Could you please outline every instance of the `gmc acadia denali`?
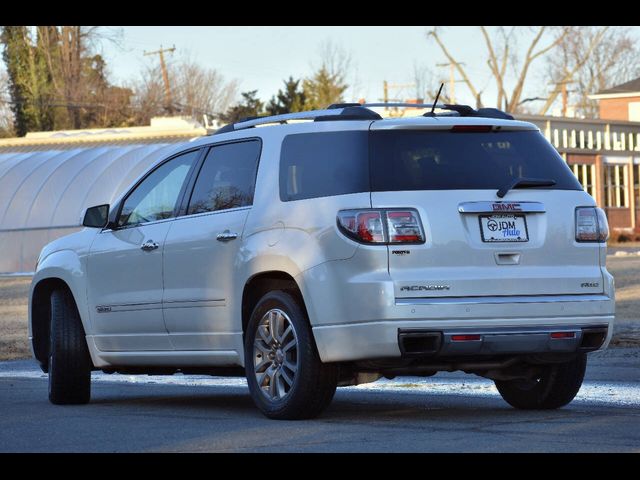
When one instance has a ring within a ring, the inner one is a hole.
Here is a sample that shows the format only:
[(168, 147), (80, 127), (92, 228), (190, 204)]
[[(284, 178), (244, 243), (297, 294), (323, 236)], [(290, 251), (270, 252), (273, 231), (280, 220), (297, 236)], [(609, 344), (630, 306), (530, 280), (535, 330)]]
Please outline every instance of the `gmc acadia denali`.
[(581, 387), (589, 352), (607, 347), (614, 323), (614, 283), (605, 266), (608, 224), (604, 213), (583, 189), (566, 164), (535, 126), (496, 110), (437, 104), (438, 110), (415, 118), (383, 119), (370, 105), (338, 104), (323, 110), (247, 120), (224, 127), (213, 134), (182, 145), (143, 175), (113, 204), (87, 208), (81, 231), (52, 242), (40, 254), (30, 293), (30, 335), (34, 357), (49, 376), (49, 400), (56, 404), (88, 403), (92, 369), (119, 373), (245, 375), (255, 405), (269, 418), (292, 419), (316, 417), (331, 401), (337, 387), (406, 375), (432, 376), (438, 372), (459, 370), (494, 380), (501, 397), (518, 409), (553, 409), (569, 404)]

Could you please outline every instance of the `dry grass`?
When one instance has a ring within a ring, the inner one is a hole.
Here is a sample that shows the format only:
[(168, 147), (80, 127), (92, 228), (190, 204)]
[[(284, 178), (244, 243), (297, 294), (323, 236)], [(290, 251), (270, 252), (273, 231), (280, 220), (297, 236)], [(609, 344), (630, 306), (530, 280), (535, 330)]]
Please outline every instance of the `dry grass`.
[(0, 360), (4, 360), (20, 358), (27, 358), (31, 356), (30, 348), (28, 344), (27, 311), (28, 295), (31, 277), (14, 277), (12, 278), (0, 278)]
[[(0, 278), (0, 360), (23, 358), (29, 358), (31, 354), (28, 342), (27, 319), (27, 307), (29, 286), (32, 279), (25, 277)], [(622, 330), (614, 336), (613, 345), (624, 346), (640, 346), (640, 257), (613, 257), (609, 256), (607, 262), (609, 271), (614, 275), (616, 283), (616, 323)]]

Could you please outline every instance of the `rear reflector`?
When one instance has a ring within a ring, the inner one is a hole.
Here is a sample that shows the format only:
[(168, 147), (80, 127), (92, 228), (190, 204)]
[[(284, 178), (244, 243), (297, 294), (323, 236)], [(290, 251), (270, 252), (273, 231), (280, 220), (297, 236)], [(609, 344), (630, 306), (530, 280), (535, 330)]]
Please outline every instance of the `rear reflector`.
[(481, 335), (477, 334), (463, 334), (459, 335), (453, 335), (451, 336), (451, 340), (457, 342), (473, 341), (477, 341), (481, 340)]
[(575, 338), (575, 332), (554, 332), (549, 335), (553, 339), (564, 339)]

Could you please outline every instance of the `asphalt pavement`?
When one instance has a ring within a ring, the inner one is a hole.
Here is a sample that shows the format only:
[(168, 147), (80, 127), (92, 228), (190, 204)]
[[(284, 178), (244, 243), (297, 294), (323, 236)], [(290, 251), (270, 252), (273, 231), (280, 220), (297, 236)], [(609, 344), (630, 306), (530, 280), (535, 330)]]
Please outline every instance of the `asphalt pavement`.
[(617, 348), (591, 354), (585, 382), (577, 398), (567, 407), (554, 411), (517, 411), (502, 401), (491, 381), (458, 373), (437, 375), (429, 378), (408, 377), (339, 389), (332, 404), (320, 418), (306, 421), (273, 421), (262, 416), (252, 403), (244, 379), (178, 375), (163, 377), (93, 374), (92, 403), (82, 406), (54, 406), (47, 402), (47, 379), (32, 361), (0, 362), (0, 452), (640, 452), (640, 348)]

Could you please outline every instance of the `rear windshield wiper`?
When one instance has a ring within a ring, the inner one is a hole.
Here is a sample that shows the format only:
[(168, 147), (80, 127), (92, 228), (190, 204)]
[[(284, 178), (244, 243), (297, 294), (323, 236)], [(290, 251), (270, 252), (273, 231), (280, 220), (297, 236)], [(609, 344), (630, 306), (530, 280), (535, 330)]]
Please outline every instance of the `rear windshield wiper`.
[(497, 196), (502, 199), (507, 193), (509, 191), (515, 188), (528, 188), (547, 187), (556, 185), (557, 181), (550, 179), (544, 179), (522, 178), (518, 178), (520, 179), (515, 179), (510, 183), (508, 185), (501, 188), (497, 191)]

